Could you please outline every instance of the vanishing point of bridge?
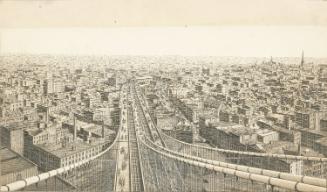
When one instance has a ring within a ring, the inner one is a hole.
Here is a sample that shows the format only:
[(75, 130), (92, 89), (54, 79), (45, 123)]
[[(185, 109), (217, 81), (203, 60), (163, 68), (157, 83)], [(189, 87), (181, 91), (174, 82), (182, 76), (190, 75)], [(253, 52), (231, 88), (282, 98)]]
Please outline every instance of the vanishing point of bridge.
[[(112, 143), (104, 147), (102, 152), (94, 156), (71, 165), (47, 172), (0, 187), (2, 191), (15, 191), (19, 190), (32, 191), (129, 191), (137, 192), (142, 191), (150, 192), (155, 191), (183, 191), (187, 192), (197, 191), (202, 192), (209, 191), (214, 192), (219, 191), (224, 192), (231, 191), (308, 191), (327, 192), (326, 178), (327, 158), (310, 157), (237, 151), (193, 145), (179, 141), (163, 133), (157, 128), (150, 115), (147, 101), (136, 83), (132, 81), (122, 86), (120, 105), (121, 110), (120, 127), (115, 139)], [(300, 162), (307, 165), (316, 164), (320, 165), (320, 173), (313, 175), (295, 175), (281, 171), (270, 165), (279, 161), (289, 161)]]

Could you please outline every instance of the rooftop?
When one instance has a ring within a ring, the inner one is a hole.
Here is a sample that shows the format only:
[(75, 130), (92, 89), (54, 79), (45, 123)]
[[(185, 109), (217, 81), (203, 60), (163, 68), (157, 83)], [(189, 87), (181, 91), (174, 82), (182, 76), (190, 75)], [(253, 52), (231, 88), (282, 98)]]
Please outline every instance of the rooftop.
[(278, 132), (267, 129), (257, 129), (256, 132), (258, 135), (263, 136), (267, 136), (268, 135), (277, 133)]
[(307, 128), (303, 129), (295, 127), (300, 131), (302, 132), (306, 132), (318, 135), (325, 137), (327, 137), (327, 132), (319, 130), (309, 129)]
[(36, 165), (29, 161), (7, 148), (2, 148), (0, 149), (1, 167), (1, 175), (5, 175), (14, 172), (22, 171), (22, 170), (34, 167), (36, 167)]
[(47, 144), (37, 145), (37, 146), (50, 153), (60, 158), (61, 158), (77, 153), (81, 152), (101, 144), (103, 144), (103, 140), (98, 139), (96, 140), (92, 140), (92, 142), (90, 143), (83, 142), (81, 139), (77, 139), (76, 143), (72, 142), (73, 143), (68, 143), (66, 147), (64, 147), (63, 148), (62, 143), (56, 144)]
[(137, 77), (136, 80), (141, 80), (148, 79), (152, 79), (154, 77), (150, 76), (144, 76), (140, 77)]
[(255, 133), (255, 129), (254, 129), (240, 125), (236, 124), (231, 124), (233, 125), (227, 125), (224, 127), (215, 127), (218, 129), (224, 131), (224, 132), (233, 134), (239, 136), (243, 135), (247, 135), (254, 134)]
[(27, 128), (36, 127), (37, 125), (35, 121), (21, 121), (19, 122), (13, 122), (6, 125), (0, 125), (0, 126), (5, 128), (9, 130), (16, 130), (23, 129)]

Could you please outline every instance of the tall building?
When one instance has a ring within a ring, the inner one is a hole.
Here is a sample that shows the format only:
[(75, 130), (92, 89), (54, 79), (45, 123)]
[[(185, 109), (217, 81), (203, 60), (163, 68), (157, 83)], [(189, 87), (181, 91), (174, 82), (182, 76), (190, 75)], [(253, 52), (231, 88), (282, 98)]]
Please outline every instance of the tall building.
[(319, 131), (320, 129), (320, 120), (325, 116), (325, 112), (310, 110), (300, 110), (296, 112), (295, 113), (295, 117), (294, 122), (297, 127), (302, 128), (306, 128)]
[(53, 79), (48, 80), (44, 81), (43, 90), (44, 88), (44, 93), (45, 95), (53, 93), (53, 85), (54, 87), (53, 83)]
[(16, 123), (11, 123), (7, 125), (2, 125), (0, 128), (1, 145), (8, 148), (17, 153), (21, 155), (23, 155), (24, 149), (24, 138), (23, 129), (33, 126), (33, 123), (25, 122), (14, 122)]
[(43, 85), (43, 90), (45, 95), (53, 93), (57, 93), (64, 92), (65, 88), (64, 83), (62, 81), (58, 80), (51, 79), (47, 79), (47, 81), (46, 79)]

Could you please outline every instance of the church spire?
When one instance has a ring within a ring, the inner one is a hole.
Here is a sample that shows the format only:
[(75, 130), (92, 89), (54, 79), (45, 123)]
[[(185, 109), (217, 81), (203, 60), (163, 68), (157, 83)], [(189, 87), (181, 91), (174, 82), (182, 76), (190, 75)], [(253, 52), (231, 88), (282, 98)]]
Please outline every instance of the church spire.
[(302, 50), (301, 64), (302, 69), (304, 65), (304, 51)]

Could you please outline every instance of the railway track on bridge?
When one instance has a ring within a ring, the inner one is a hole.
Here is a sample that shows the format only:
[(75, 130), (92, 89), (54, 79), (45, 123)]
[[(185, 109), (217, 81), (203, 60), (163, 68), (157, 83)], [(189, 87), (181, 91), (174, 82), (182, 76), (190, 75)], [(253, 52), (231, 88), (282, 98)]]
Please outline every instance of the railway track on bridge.
[[(158, 159), (148, 158), (146, 157), (150, 167), (154, 168), (157, 170), (161, 170), (156, 172), (155, 181), (156, 179), (158, 189), (161, 191), (177, 191), (175, 192), (181, 191), (184, 185), (179, 172), (175, 173), (180, 176), (175, 179), (169, 179), (173, 170), (178, 170), (178, 167), (174, 164), (164, 164), (165, 161), (159, 157)], [(138, 119), (139, 125), (142, 129), (145, 136), (151, 139), (157, 145), (165, 147), (165, 144), (161, 138), (159, 133), (157, 129), (149, 115), (149, 114), (144, 113), (144, 109), (142, 108), (141, 101), (144, 106), (144, 101), (142, 102), (137, 94), (134, 86), (131, 88), (133, 92), (136, 116)], [(167, 177), (169, 182), (165, 183), (161, 182), (160, 179), (165, 177), (166, 179)], [(146, 156), (148, 155), (143, 155)]]
[(137, 141), (136, 137), (135, 126), (133, 116), (133, 112), (131, 107), (129, 104), (127, 112), (127, 123), (129, 135), (129, 150), (130, 172), (130, 191), (133, 192), (139, 192), (144, 191), (143, 178), (143, 176), (141, 170), (140, 155)]

